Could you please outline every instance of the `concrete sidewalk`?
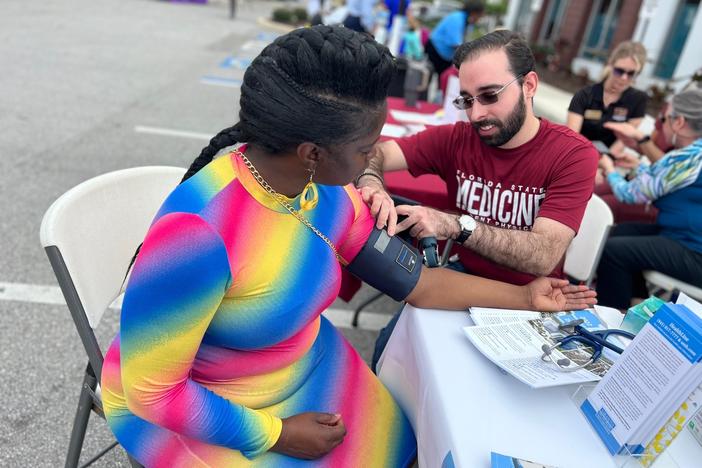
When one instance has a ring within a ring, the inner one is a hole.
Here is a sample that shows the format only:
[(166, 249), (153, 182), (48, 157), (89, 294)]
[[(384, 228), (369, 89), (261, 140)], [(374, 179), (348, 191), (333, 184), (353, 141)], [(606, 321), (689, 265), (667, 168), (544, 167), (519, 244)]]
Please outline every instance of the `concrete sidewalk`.
[(553, 122), (561, 124), (565, 124), (569, 105), (573, 95), (556, 87), (541, 81), (538, 85), (536, 95), (534, 98), (534, 111), (537, 116), (544, 117)]

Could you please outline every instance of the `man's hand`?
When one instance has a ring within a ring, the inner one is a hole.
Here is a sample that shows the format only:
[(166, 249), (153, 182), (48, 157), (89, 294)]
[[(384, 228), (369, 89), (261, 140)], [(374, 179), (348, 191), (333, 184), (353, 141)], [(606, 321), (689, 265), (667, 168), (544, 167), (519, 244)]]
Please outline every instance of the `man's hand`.
[(397, 224), (397, 232), (401, 232), (408, 229), (411, 236), (418, 239), (429, 237), (434, 237), (438, 240), (444, 240), (450, 238), (455, 238), (459, 233), (459, 226), (455, 215), (448, 214), (438, 210), (422, 206), (398, 205), (396, 209), (398, 215), (407, 216), (407, 218)]
[(310, 460), (319, 458), (325, 455), (342, 442), (346, 434), (346, 429), (339, 414), (305, 412), (283, 419), (282, 431), (278, 441), (270, 450), (293, 457)]
[(528, 297), (529, 308), (533, 310), (546, 311), (578, 310), (587, 308), (596, 304), (596, 292), (585, 286), (570, 285), (567, 280), (542, 277), (531, 282), (525, 286)]
[(396, 233), (397, 217), (397, 213), (393, 201), (390, 196), (376, 179), (369, 176), (359, 178), (359, 185), (358, 189), (364, 202), (369, 206), (371, 214), (376, 220), (376, 228), (381, 229), (387, 226), (388, 234), (392, 236)]

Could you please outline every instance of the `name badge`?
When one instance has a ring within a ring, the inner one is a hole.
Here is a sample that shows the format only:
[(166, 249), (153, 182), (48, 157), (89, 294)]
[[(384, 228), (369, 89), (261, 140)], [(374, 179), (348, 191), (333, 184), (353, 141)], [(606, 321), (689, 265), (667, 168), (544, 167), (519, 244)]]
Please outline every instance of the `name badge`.
[(627, 121), (628, 113), (628, 109), (624, 107), (615, 107), (612, 114), (612, 120), (618, 122), (625, 122)]
[(584, 119), (589, 120), (601, 120), (603, 114), (601, 110), (595, 109), (586, 109), (584, 115)]

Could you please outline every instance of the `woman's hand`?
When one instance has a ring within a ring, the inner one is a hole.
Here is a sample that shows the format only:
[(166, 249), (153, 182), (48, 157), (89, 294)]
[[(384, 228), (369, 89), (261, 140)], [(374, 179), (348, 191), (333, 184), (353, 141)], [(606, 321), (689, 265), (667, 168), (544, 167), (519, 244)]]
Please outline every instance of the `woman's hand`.
[(619, 140), (627, 146), (635, 150), (638, 150), (638, 141), (642, 139), (645, 135), (640, 130), (629, 123), (625, 122), (604, 122), (603, 127), (613, 131)]
[(392, 236), (396, 233), (397, 218), (397, 214), (393, 200), (380, 183), (369, 177), (362, 178), (363, 184), (358, 189), (364, 202), (368, 205), (372, 216), (376, 218), (376, 228), (381, 229), (387, 226), (388, 234)]
[(586, 286), (570, 285), (567, 280), (542, 277), (533, 281), (526, 285), (530, 309), (541, 311), (555, 311), (584, 309), (590, 307), (596, 303), (596, 292), (590, 289)]
[(638, 167), (640, 163), (640, 158), (637, 156), (628, 152), (625, 152), (620, 155), (616, 157), (614, 162), (616, 166), (622, 167), (628, 169), (634, 169)]
[(611, 157), (603, 154), (600, 158), (598, 164), (604, 173), (605, 177), (616, 169), (613, 161)]
[(346, 434), (346, 430), (340, 415), (327, 413), (305, 412), (283, 419), (282, 431), (278, 440), (270, 450), (293, 457), (310, 460), (322, 457), (342, 442)]

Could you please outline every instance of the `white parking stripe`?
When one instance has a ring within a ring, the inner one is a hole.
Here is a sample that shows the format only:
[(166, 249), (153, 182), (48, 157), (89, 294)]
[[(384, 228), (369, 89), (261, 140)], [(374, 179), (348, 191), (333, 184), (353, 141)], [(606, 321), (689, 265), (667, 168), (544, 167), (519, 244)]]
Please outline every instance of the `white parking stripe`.
[(215, 135), (188, 131), (172, 129), (146, 126), (135, 126), (134, 131), (138, 133), (156, 134), (157, 135), (172, 136), (195, 139), (205, 140), (209, 140)]
[[(59, 286), (36, 285), (21, 283), (14, 283), (0, 282), (0, 300), (7, 301), (13, 301), (54, 305), (65, 305), (65, 301)], [(363, 312), (360, 317), (360, 323), (358, 329), (368, 331), (377, 331), (384, 327), (390, 319), (390, 315), (370, 312)], [(353, 311), (333, 308), (329, 308), (322, 313), (337, 327), (342, 328), (351, 328), (351, 320), (353, 315)], [(111, 307), (117, 309), (121, 308), (121, 301), (122, 297), (120, 296)]]
[(234, 88), (240, 88), (242, 84), (242, 81), (237, 79), (233, 79), (211, 76), (205, 76), (201, 78), (200, 83), (207, 85), (227, 87)]

